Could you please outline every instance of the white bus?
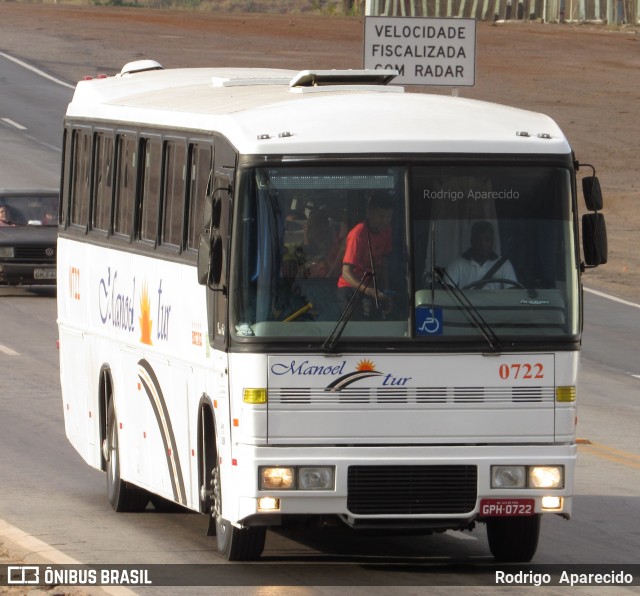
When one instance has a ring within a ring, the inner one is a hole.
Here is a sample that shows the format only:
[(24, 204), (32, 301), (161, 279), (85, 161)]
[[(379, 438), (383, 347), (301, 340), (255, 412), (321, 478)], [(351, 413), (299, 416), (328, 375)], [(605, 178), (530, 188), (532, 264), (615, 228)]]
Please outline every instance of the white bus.
[[(570, 517), (576, 453), (576, 387), (582, 320), (581, 271), (606, 261), (606, 233), (595, 171), (582, 181), (588, 214), (582, 216), (583, 257), (580, 250), (576, 172), (579, 166), (560, 128), (546, 116), (500, 105), (447, 96), (403, 92), (388, 71), (293, 71), (262, 69), (163, 69), (157, 62), (145, 61), (127, 64), (118, 75), (79, 82), (65, 118), (58, 259), (58, 309), (62, 393), (67, 437), (89, 465), (106, 472), (108, 497), (115, 511), (141, 511), (159, 497), (207, 515), (220, 552), (231, 561), (259, 558), (268, 527), (337, 523), (359, 530), (402, 533), (468, 530), (486, 523), (489, 546), (497, 561), (530, 561), (536, 550), (542, 515)], [(459, 277), (467, 265), (485, 271), (477, 280)], [(479, 230), (484, 230), (485, 256), (474, 255)]]

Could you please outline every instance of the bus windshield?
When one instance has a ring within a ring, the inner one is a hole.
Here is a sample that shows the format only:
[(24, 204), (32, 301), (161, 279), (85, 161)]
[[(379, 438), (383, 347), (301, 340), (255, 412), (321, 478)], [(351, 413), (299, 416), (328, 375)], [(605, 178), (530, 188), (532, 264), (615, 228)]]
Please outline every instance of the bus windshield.
[(534, 164), (464, 165), (406, 163), (397, 165), (284, 166), (258, 167), (243, 171), (236, 210), (231, 283), (231, 324), (236, 337), (324, 343), (339, 327), (340, 341), (395, 340), (437, 345), (486, 340), (496, 350), (507, 341), (574, 338), (578, 335), (577, 268), (571, 196), (571, 177), (568, 168)]

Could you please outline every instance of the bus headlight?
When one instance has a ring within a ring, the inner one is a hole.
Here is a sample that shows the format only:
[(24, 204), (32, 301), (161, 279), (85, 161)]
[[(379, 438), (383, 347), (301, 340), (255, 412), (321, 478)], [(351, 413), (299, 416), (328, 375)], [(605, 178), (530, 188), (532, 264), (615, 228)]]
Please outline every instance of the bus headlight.
[(295, 474), (295, 468), (291, 467), (261, 467), (259, 470), (259, 490), (285, 490), (295, 488), (294, 484)]
[(261, 466), (259, 469), (259, 490), (302, 490), (306, 491), (329, 490), (333, 490), (335, 486), (335, 466), (293, 466), (289, 467), (267, 466)]
[(497, 466), (491, 466), (491, 488), (525, 488), (526, 484), (526, 477), (525, 466), (511, 465), (501, 465)]
[(334, 487), (334, 467), (300, 467), (298, 470), (298, 488), (301, 490), (332, 490)]
[(547, 488), (562, 489), (564, 486), (564, 471), (563, 466), (530, 466), (528, 473), (528, 484), (530, 488)]
[(499, 465), (495, 466), (491, 466), (491, 488), (495, 488), (499, 489), (506, 488), (553, 489), (560, 489), (564, 488), (564, 467), (560, 465), (556, 466), (532, 466), (510, 465)]

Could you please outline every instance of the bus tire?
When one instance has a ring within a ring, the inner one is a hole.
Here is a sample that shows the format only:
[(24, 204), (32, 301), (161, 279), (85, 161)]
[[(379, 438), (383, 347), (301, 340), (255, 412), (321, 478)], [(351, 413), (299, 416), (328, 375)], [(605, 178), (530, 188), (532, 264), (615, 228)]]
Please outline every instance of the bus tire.
[(213, 514), (215, 518), (215, 528), (218, 550), (228, 561), (245, 561), (258, 560), (263, 551), (266, 537), (266, 527), (246, 527), (240, 528), (235, 526), (221, 517), (221, 489), (219, 468), (217, 464), (212, 473), (213, 495)]
[(541, 522), (541, 514), (531, 516), (511, 517), (496, 517), (486, 521), (488, 539), (490, 550), (497, 562), (518, 562), (523, 563), (531, 561), (536, 552), (539, 538)]
[(144, 490), (123, 480), (120, 476), (119, 445), (118, 441), (117, 420), (113, 403), (113, 399), (110, 399), (107, 411), (107, 426), (104, 450), (103, 454), (106, 461), (107, 493), (110, 504), (116, 512), (140, 512), (144, 511), (149, 500), (149, 494)]

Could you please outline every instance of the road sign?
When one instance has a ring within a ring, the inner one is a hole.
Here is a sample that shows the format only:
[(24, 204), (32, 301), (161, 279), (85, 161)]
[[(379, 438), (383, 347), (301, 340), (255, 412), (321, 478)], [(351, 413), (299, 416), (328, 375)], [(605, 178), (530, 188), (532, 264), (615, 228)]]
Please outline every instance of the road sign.
[(388, 17), (365, 17), (364, 51), (364, 69), (390, 69), (399, 71), (399, 76), (394, 79), (394, 83), (409, 85), (449, 86), (453, 87), (471, 86), (475, 84), (476, 19), (449, 18)]

